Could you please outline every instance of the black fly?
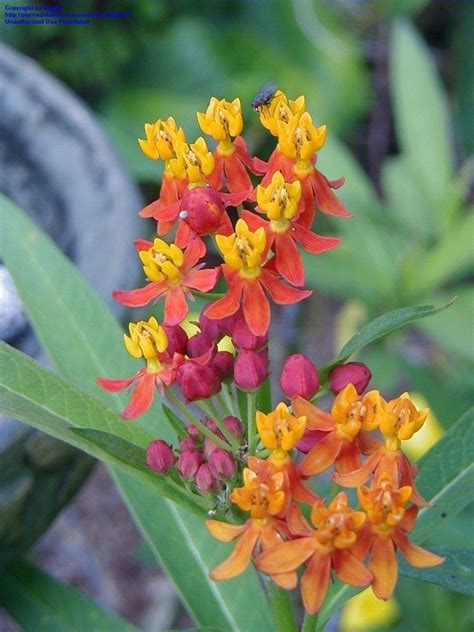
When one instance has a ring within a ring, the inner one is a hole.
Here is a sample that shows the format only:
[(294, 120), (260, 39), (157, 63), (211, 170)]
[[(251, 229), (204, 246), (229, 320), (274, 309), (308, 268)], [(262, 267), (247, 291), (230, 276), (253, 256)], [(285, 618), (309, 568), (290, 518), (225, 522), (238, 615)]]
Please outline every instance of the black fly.
[(268, 106), (272, 99), (277, 89), (276, 84), (268, 83), (263, 86), (257, 94), (253, 100), (251, 104), (253, 109), (258, 111), (259, 108), (263, 106)]

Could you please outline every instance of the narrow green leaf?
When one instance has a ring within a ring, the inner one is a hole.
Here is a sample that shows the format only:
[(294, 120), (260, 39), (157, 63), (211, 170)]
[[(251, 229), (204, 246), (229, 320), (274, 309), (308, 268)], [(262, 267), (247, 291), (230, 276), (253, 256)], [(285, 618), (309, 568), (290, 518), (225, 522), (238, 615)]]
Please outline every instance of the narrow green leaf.
[[(122, 377), (132, 375), (137, 369), (137, 363), (129, 358), (122, 346), (122, 330), (106, 307), (71, 263), (44, 234), (15, 204), (0, 196), (0, 253), (10, 271), (38, 337), (61, 374), (93, 394), (122, 409), (126, 395), (109, 395), (95, 385), (95, 376)], [(210, 537), (202, 520), (193, 520), (191, 515), (113, 467), (111, 472), (130, 511), (135, 517), (142, 532), (176, 584), (185, 604), (200, 626), (218, 626), (226, 631), (251, 629), (268, 630), (271, 626), (265, 595), (255, 572), (250, 567), (237, 592), (233, 583), (213, 583), (207, 575), (225, 548)], [(157, 431), (155, 405), (150, 414), (139, 418)], [(162, 424), (158, 433), (167, 440), (172, 440), (172, 433)], [(179, 533), (179, 548), (171, 550), (171, 538)]]
[(181, 420), (169, 407), (162, 403), (162, 409), (170, 425), (178, 438), (185, 437), (186, 433), (185, 429)]
[(404, 20), (394, 23), (392, 38), (392, 44), (390, 60), (390, 77), (396, 130), (400, 146), (420, 187), (431, 206), (434, 220), (439, 230), (445, 226), (446, 220), (442, 203), (445, 197), (453, 172), (453, 156), (447, 100), (439, 77), (434, 67), (430, 51), (412, 25)]
[(413, 321), (433, 315), (445, 309), (451, 305), (453, 301), (439, 308), (429, 305), (402, 308), (394, 310), (378, 317), (366, 325), (360, 328), (357, 332), (344, 346), (338, 355), (330, 364), (323, 368), (322, 373), (327, 373), (332, 366), (345, 362), (353, 353), (382, 337)]
[(327, 622), (337, 611), (341, 609), (348, 600), (360, 592), (362, 588), (353, 587), (336, 579), (330, 586), (322, 607), (319, 614), (316, 632), (323, 632)]
[(417, 486), (423, 496), (435, 506), (420, 509), (413, 535), (414, 541), (421, 543), (433, 534), (445, 521), (451, 519), (468, 504), (472, 501), (472, 490), (474, 486), (474, 408), (470, 408), (428, 452), (419, 462), (419, 473), (416, 480)]
[(455, 549), (447, 547), (430, 547), (430, 551), (447, 558), (441, 565), (429, 568), (419, 568), (411, 566), (402, 558), (400, 558), (399, 571), (400, 575), (423, 581), (440, 585), (457, 592), (468, 595), (474, 595), (474, 549)]
[(137, 628), (119, 617), (101, 608), (92, 600), (83, 594), (48, 575), (29, 563), (19, 560), (8, 566), (0, 576), (0, 605), (7, 610), (26, 632), (83, 632), (87, 630), (91, 632), (138, 632)]

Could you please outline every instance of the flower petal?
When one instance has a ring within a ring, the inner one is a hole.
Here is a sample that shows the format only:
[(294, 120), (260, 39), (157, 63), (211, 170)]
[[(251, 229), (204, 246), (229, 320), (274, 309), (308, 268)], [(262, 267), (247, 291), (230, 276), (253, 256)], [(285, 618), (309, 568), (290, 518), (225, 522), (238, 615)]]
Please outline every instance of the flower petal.
[(335, 431), (329, 433), (323, 440), (313, 447), (300, 464), (300, 470), (303, 475), (309, 476), (321, 472), (329, 467), (333, 464), (341, 449), (343, 441), (337, 435)]
[(258, 280), (253, 282), (244, 282), (243, 287), (243, 298), (242, 302), (244, 317), (247, 324), (252, 333), (257, 336), (262, 336), (266, 334), (268, 330), (270, 322), (270, 306), (261, 284)]
[(107, 391), (112, 392), (117, 392), (125, 389), (135, 380), (136, 376), (132, 376), (131, 378), (122, 379), (96, 378), (96, 383), (102, 388)]
[(306, 428), (312, 430), (331, 431), (335, 429), (336, 425), (334, 420), (331, 414), (321, 410), (300, 396), (298, 395), (293, 397), (291, 401), (293, 409), (297, 416), (306, 416)]
[(417, 567), (429, 567), (438, 565), (444, 562), (445, 558), (432, 553), (410, 541), (406, 534), (400, 529), (395, 529), (392, 537), (397, 546), (410, 565)]
[(156, 377), (155, 373), (145, 372), (140, 378), (128, 404), (121, 414), (122, 417), (126, 419), (132, 419), (146, 412), (150, 407), (153, 401), (154, 395), (155, 381)]
[(312, 290), (300, 290), (283, 284), (273, 273), (266, 269), (262, 269), (261, 282), (268, 291), (274, 301), (278, 304), (292, 304), (300, 301), (308, 297), (312, 294)]
[(309, 230), (300, 224), (296, 222), (293, 223), (292, 232), (294, 239), (300, 243), (305, 251), (314, 254), (319, 254), (337, 247), (342, 241), (340, 237), (332, 237), (319, 235)]
[(300, 286), (304, 285), (304, 269), (302, 257), (298, 249), (291, 233), (288, 231), (284, 233), (277, 234), (275, 238), (276, 268), (281, 276), (293, 285)]
[(301, 510), (297, 504), (292, 503), (288, 511), (286, 518), (289, 529), (292, 534), (298, 536), (309, 536), (313, 535), (314, 531), (310, 526)]
[[(181, 203), (181, 199), (175, 202), (166, 206), (160, 208), (156, 208), (152, 215), (156, 219), (161, 221), (165, 221), (169, 222), (177, 219), (180, 211)], [(141, 214), (145, 212), (149, 213), (149, 208), (153, 205), (151, 204), (139, 213), (143, 217), (148, 217), (149, 215)]]
[(252, 523), (239, 538), (232, 552), (229, 557), (215, 568), (210, 574), (211, 579), (216, 580), (221, 580), (230, 579), (239, 575), (244, 572), (250, 561), (252, 553), (259, 536), (259, 529)]
[(188, 307), (182, 286), (169, 287), (166, 297), (164, 311), (164, 319), (163, 324), (170, 326), (178, 325), (184, 320), (188, 312)]
[(315, 193), (318, 207), (323, 213), (334, 215), (341, 217), (351, 217), (351, 214), (344, 205), (332, 191), (331, 189), (329, 180), (321, 173), (315, 169), (314, 173), (312, 175), (312, 181), (313, 189)]
[(310, 505), (314, 504), (320, 498), (314, 492), (303, 484), (300, 473), (293, 461), (286, 468), (290, 483), (290, 488), (292, 496), (299, 502)]
[(220, 268), (211, 269), (195, 270), (189, 272), (183, 279), (183, 285), (190, 288), (200, 290), (198, 291), (206, 292), (214, 288), (220, 272)]
[(421, 496), (416, 486), (410, 464), (406, 456), (400, 451), (397, 457), (397, 462), (400, 481), (399, 482), (399, 486), (407, 485), (412, 488), (412, 493), (410, 499), (415, 505), (425, 507), (430, 506), (430, 503)]
[(398, 575), (398, 564), (392, 539), (389, 537), (384, 538), (374, 537), (369, 560), (368, 567), (373, 575), (373, 591), (377, 597), (385, 600), (389, 598), (392, 594), (396, 584)]
[(336, 460), (336, 470), (342, 474), (347, 474), (359, 468), (360, 466), (360, 459), (358, 446), (356, 441), (346, 441), (343, 445), (341, 450)]
[(184, 274), (190, 270), (206, 253), (206, 247), (204, 242), (200, 239), (191, 239), (184, 253), (184, 257), (183, 264), (180, 271)]
[(206, 520), (206, 526), (213, 537), (223, 542), (229, 542), (239, 535), (247, 528), (247, 524), (239, 525), (227, 523), (215, 520)]
[(214, 319), (222, 319), (235, 313), (239, 309), (241, 296), (243, 289), (243, 282), (237, 277), (235, 277), (229, 286), (227, 292), (224, 296), (208, 306), (205, 311), (205, 315), (209, 318)]
[(331, 561), (329, 553), (315, 553), (301, 579), (301, 593), (304, 606), (307, 612), (314, 614), (319, 611), (326, 594), (330, 576)]
[(144, 218), (148, 218), (153, 217), (155, 213), (160, 207), (160, 199), (157, 199), (145, 207), (138, 213), (140, 217)]
[(371, 573), (362, 562), (353, 555), (350, 551), (342, 549), (334, 549), (332, 556), (335, 572), (340, 580), (348, 584), (355, 586), (367, 586), (371, 582), (373, 577)]
[(143, 287), (128, 291), (114, 290), (112, 293), (114, 299), (121, 304), (132, 307), (140, 307), (149, 303), (152, 299), (156, 298), (166, 290), (167, 286), (167, 282), (151, 282)]
[[(232, 193), (238, 193), (246, 192), (246, 196), (244, 199), (248, 198), (249, 191), (251, 191), (253, 187), (249, 176), (243, 164), (240, 160), (238, 152), (234, 152), (231, 157), (224, 160), (224, 170), (226, 177), (226, 183), (228, 190)], [(241, 202), (237, 202), (238, 205)]]
[(304, 537), (298, 539), (284, 542), (272, 548), (258, 556), (256, 563), (259, 570), (269, 574), (294, 571), (313, 554), (317, 545), (313, 537)]
[(367, 458), (361, 467), (347, 474), (344, 474), (336, 472), (333, 475), (333, 479), (336, 483), (345, 487), (357, 487), (363, 485), (368, 479), (380, 461), (383, 455), (383, 447), (367, 457)]

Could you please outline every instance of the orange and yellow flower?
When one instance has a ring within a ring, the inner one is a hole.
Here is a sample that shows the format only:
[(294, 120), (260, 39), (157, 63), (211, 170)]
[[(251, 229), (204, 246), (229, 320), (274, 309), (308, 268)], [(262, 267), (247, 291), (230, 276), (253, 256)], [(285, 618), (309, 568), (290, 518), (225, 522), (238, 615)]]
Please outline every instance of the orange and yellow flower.
[(372, 575), (358, 558), (353, 555), (351, 549), (357, 540), (357, 534), (362, 528), (367, 518), (363, 512), (353, 510), (348, 506), (346, 493), (340, 492), (326, 508), (321, 501), (315, 503), (311, 512), (311, 519), (314, 529), (308, 524), (301, 511), (296, 505), (291, 505), (287, 518), (288, 527), (296, 539), (282, 543), (263, 553), (257, 559), (257, 567), (267, 574), (295, 572), (301, 564), (307, 563), (301, 582), (301, 593), (306, 611), (313, 614), (319, 610), (326, 594), (330, 578), (331, 567), (335, 570), (337, 576), (344, 582), (357, 586), (367, 586), (372, 580)]
[(311, 291), (292, 288), (282, 283), (274, 272), (263, 266), (268, 252), (265, 229), (260, 228), (255, 231), (250, 230), (245, 220), (239, 218), (233, 234), (229, 236), (216, 235), (216, 243), (224, 258), (225, 263), (222, 267), (224, 275), (229, 287), (225, 296), (209, 306), (206, 310), (206, 316), (212, 319), (221, 319), (236, 313), (242, 303), (244, 318), (252, 333), (258, 336), (265, 335), (268, 329), (270, 321), (270, 305), (265, 293), (265, 289), (275, 302), (281, 304), (295, 303), (309, 296)]
[(183, 321), (188, 312), (187, 298), (191, 298), (193, 289), (205, 292), (210, 290), (215, 286), (219, 273), (219, 269), (201, 269), (197, 262), (205, 255), (205, 244), (200, 240), (192, 240), (184, 251), (174, 244), (168, 244), (157, 237), (152, 243), (142, 239), (138, 243), (139, 255), (143, 265), (143, 269), (149, 282), (146, 286), (128, 291), (115, 290), (112, 295), (119, 303), (129, 306), (136, 307), (146, 305), (152, 300), (158, 300), (165, 297), (164, 318), (164, 325), (176, 325)]
[(398, 571), (398, 564), (396, 554), (397, 547), (411, 565), (419, 567), (428, 567), (440, 564), (446, 559), (436, 555), (424, 549), (410, 541), (407, 535), (413, 528), (417, 514), (417, 508), (413, 505), (407, 510), (407, 505), (412, 495), (412, 489), (409, 485), (397, 489), (391, 476), (386, 472), (375, 478), (371, 488), (363, 487), (359, 488), (358, 493), (360, 503), (367, 515), (367, 523), (354, 548), (355, 553), (361, 560), (369, 553), (368, 569), (373, 573), (373, 590), (376, 596), (383, 599), (388, 599), (392, 594), (397, 581)]

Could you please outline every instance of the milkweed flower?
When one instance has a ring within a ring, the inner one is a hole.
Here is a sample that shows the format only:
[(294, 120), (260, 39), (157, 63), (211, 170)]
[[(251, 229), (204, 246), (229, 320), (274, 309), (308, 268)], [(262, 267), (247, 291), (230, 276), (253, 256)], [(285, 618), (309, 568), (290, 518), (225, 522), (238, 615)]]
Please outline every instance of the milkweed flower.
[(277, 171), (273, 174), (271, 182), (267, 186), (257, 185), (256, 196), (258, 205), (256, 211), (267, 214), (268, 221), (252, 213), (244, 212), (242, 216), (253, 230), (261, 226), (266, 227), (268, 247), (275, 251), (275, 268), (286, 280), (295, 285), (300, 286), (304, 284), (304, 269), (302, 257), (295, 243), (300, 243), (304, 250), (312, 254), (319, 254), (335, 247), (341, 242), (340, 238), (322, 236), (312, 232), (298, 222), (301, 193), (301, 183), (297, 180), (293, 182), (286, 182), (281, 172)]
[[(247, 568), (255, 548), (270, 549), (283, 540), (288, 531), (285, 523), (281, 518), (287, 508), (289, 499), (286, 487), (286, 480), (283, 472), (276, 472), (272, 466), (264, 461), (256, 459), (250, 461), (249, 466), (243, 470), (243, 486), (234, 489), (230, 497), (231, 502), (251, 515), (243, 525), (231, 524), (215, 520), (207, 520), (206, 525), (211, 534), (217, 539), (223, 542), (229, 542), (237, 538), (236, 544), (230, 556), (210, 572), (210, 577), (215, 580), (230, 579), (239, 575)], [(282, 573), (278, 571), (271, 577), (277, 584), (287, 589), (295, 588), (297, 581), (296, 572)]]
[(266, 334), (270, 321), (270, 306), (265, 293), (265, 289), (275, 302), (281, 304), (295, 303), (309, 296), (311, 291), (292, 288), (282, 283), (274, 272), (262, 266), (268, 252), (265, 230), (260, 228), (253, 232), (243, 219), (239, 219), (236, 225), (235, 232), (231, 236), (216, 235), (216, 243), (224, 258), (225, 263), (222, 267), (223, 273), (228, 285), (228, 289), (226, 295), (209, 306), (205, 313), (208, 318), (219, 319), (235, 314), (242, 303), (244, 318), (252, 333), (259, 337)]
[(259, 116), (262, 124), (274, 136), (278, 136), (279, 131), (278, 128), (280, 122), (287, 123), (291, 120), (303, 114), (306, 108), (305, 98), (302, 94), (295, 100), (289, 100), (285, 94), (281, 90), (277, 90), (269, 103), (258, 107)]
[(361, 487), (357, 490), (360, 504), (367, 515), (367, 523), (354, 548), (355, 553), (361, 560), (369, 553), (368, 569), (373, 573), (373, 590), (376, 596), (383, 599), (388, 599), (392, 594), (396, 584), (398, 573), (398, 564), (396, 554), (397, 547), (410, 565), (418, 567), (428, 567), (441, 564), (445, 559), (426, 550), (410, 541), (407, 535), (413, 528), (417, 514), (417, 509), (414, 505), (407, 509), (407, 505), (412, 495), (412, 487), (404, 486), (397, 489), (390, 474), (385, 472), (379, 477), (374, 478), (371, 488)]
[(176, 325), (183, 321), (188, 312), (187, 299), (192, 298), (192, 289), (206, 292), (213, 288), (217, 281), (219, 269), (203, 269), (196, 263), (205, 255), (205, 244), (200, 241), (192, 241), (184, 251), (175, 244), (169, 244), (157, 237), (152, 243), (141, 239), (138, 245), (140, 258), (142, 262), (144, 271), (149, 281), (146, 286), (128, 291), (115, 290), (112, 295), (119, 303), (129, 306), (136, 307), (145, 305), (154, 300), (165, 298), (164, 317), (164, 324), (171, 326)]
[(146, 412), (150, 407), (153, 401), (155, 387), (163, 397), (165, 387), (175, 382), (177, 369), (184, 360), (183, 356), (176, 354), (171, 358), (166, 352), (168, 343), (166, 333), (154, 317), (150, 317), (148, 321), (130, 322), (129, 327), (129, 335), (124, 335), (124, 342), (126, 349), (131, 356), (138, 359), (143, 358), (146, 362), (146, 366), (129, 378), (121, 379), (97, 378), (96, 383), (105, 390), (112, 392), (122, 391), (133, 384), (134, 390), (129, 403), (120, 415), (126, 419), (132, 419)]
[(224, 182), (229, 192), (237, 192), (248, 191), (253, 187), (246, 168), (257, 174), (253, 161), (249, 154), (245, 141), (240, 135), (243, 125), (240, 99), (236, 98), (231, 102), (224, 99), (219, 100), (215, 97), (211, 97), (206, 113), (197, 112), (197, 119), (202, 131), (218, 141), (214, 154), (215, 167), (207, 179), (208, 183), (217, 190), (221, 189)]
[(312, 431), (316, 430), (325, 432), (326, 436), (311, 449), (300, 464), (300, 471), (305, 475), (312, 475), (323, 471), (335, 463), (337, 472), (349, 473), (356, 469), (360, 466), (360, 453), (373, 452), (381, 445), (380, 441), (370, 436), (367, 432), (375, 429), (379, 424), (381, 408), (383, 401), (378, 391), (371, 391), (363, 396), (359, 396), (354, 386), (350, 383), (339, 393), (334, 402), (330, 413), (326, 413), (302, 398), (297, 396), (292, 399), (293, 408), (297, 414), (305, 414), (307, 418), (307, 428)]
[(372, 575), (358, 558), (352, 553), (351, 548), (357, 541), (357, 534), (362, 528), (367, 518), (363, 512), (353, 510), (348, 506), (346, 493), (340, 492), (326, 508), (322, 501), (315, 502), (311, 512), (311, 521), (315, 529), (308, 524), (301, 511), (295, 504), (290, 507), (287, 521), (291, 534), (297, 538), (277, 545), (259, 555), (256, 561), (258, 569), (268, 574), (295, 572), (300, 565), (306, 562), (306, 568), (301, 579), (301, 592), (304, 606), (308, 613), (314, 614), (319, 610), (326, 594), (330, 578), (330, 572), (333, 567), (336, 574), (342, 581), (355, 586), (367, 586), (372, 580)]
[(384, 472), (389, 473), (393, 481), (397, 481), (401, 485), (409, 485), (412, 489), (411, 501), (420, 506), (428, 505), (427, 501), (419, 494), (414, 482), (414, 473), (416, 473), (416, 466), (411, 466), (407, 458), (401, 449), (401, 441), (411, 438), (415, 432), (422, 427), (429, 413), (429, 409), (418, 410), (412, 402), (408, 393), (404, 393), (400, 396), (388, 402), (381, 400), (380, 415), (380, 430), (385, 439), (385, 443), (370, 455), (362, 465), (351, 472), (334, 473), (333, 478), (338, 484), (348, 487), (357, 487), (366, 482), (373, 472), (376, 479)]

